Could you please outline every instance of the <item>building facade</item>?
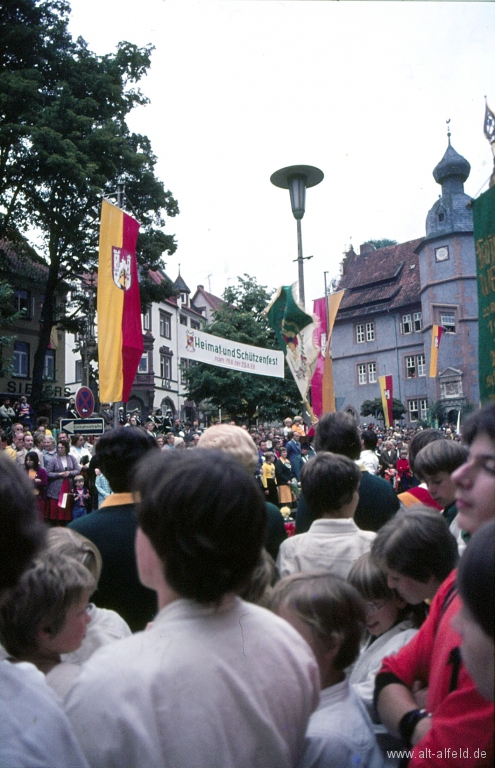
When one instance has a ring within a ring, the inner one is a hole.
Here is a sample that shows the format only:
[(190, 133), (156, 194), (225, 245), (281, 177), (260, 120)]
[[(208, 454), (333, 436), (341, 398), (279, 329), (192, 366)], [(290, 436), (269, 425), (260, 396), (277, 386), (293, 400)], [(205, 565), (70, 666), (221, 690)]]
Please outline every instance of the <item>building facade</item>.
[[(7, 369), (6, 375), (0, 378), (0, 398), (10, 398), (12, 402), (25, 394), (28, 399), (31, 393), (34, 356), (38, 346), (45, 284), (48, 276), (48, 267), (38, 258), (28, 253), (21, 253), (13, 246), (5, 241), (0, 241), (0, 278), (10, 285), (14, 293), (14, 310), (21, 314), (16, 321), (1, 329), (1, 334), (12, 338), (11, 343), (2, 349), (2, 368)], [(49, 417), (56, 418), (64, 411), (67, 393), (65, 382), (65, 358), (64, 333), (54, 326), (51, 333), (50, 346), (45, 355), (43, 375), (43, 403), (38, 412), (44, 410)]]
[[(171, 412), (172, 418), (179, 417), (185, 421), (200, 417), (197, 405), (186, 397), (186, 373), (190, 360), (180, 351), (185, 350), (187, 332), (200, 329), (211, 319), (213, 311), (222, 304), (223, 300), (204, 291), (203, 285), (198, 287), (192, 298), (190, 289), (180, 275), (173, 285), (177, 295), (162, 302), (151, 304), (142, 317), (143, 341), (144, 349), (128, 403), (127, 412), (137, 409), (143, 418), (152, 410), (161, 409), (163, 413)], [(84, 382), (84, 363), (79, 352), (73, 350), (80, 345), (73, 335), (67, 334), (66, 346), (67, 358), (67, 386), (73, 394)], [(158, 284), (169, 279), (162, 270), (148, 271), (148, 277)]]
[[(405, 424), (413, 426), (420, 421), (427, 421), (432, 403), (441, 403), (449, 420), (455, 421), (458, 411), (468, 404), (476, 405), (479, 401), (478, 374), (478, 321), (476, 267), (470, 199), (463, 186), (470, 172), (469, 163), (454, 150), (449, 140), (447, 151), (432, 173), (443, 193), (427, 215), (425, 237), (405, 243), (376, 250), (365, 244), (357, 255), (352, 249), (345, 255), (338, 289), (346, 289), (336, 319), (332, 337), (333, 368), (337, 410), (349, 411), (361, 422), (360, 412), (363, 401), (380, 397), (378, 376), (393, 375), (393, 395), (406, 406)], [(439, 349), (437, 375), (432, 379), (429, 375), (432, 329), (433, 324), (443, 325), (444, 331)]]

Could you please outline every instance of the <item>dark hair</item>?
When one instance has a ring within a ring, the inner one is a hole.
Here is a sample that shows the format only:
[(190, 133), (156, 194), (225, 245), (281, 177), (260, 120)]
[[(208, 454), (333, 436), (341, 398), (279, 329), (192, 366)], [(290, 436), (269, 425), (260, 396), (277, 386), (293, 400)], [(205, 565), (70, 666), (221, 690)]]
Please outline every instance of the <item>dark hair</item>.
[[(68, 443), (64, 441), (59, 439), (57, 442), (57, 450), (58, 448), (58, 446), (61, 445), (64, 447), (65, 453), (67, 455), (69, 455), (70, 448)], [(58, 454), (58, 450), (57, 451)]]
[(303, 466), (300, 476), (302, 492), (310, 510), (314, 518), (318, 518), (327, 513), (335, 512), (351, 502), (353, 495), (358, 488), (361, 476), (361, 472), (357, 466), (351, 459), (328, 452), (322, 451), (312, 458)]
[(364, 444), (365, 449), (373, 451), (376, 447), (377, 443), (377, 435), (371, 430), (363, 430), (361, 433), (361, 438)]
[(25, 454), (25, 466), (27, 466), (26, 462), (27, 458), (32, 460), (34, 464), (34, 468), (37, 469), (39, 468), (39, 456), (37, 452), (35, 451), (30, 451)]
[(495, 443), (495, 404), (489, 404), (479, 411), (471, 415), (463, 426), (462, 431), (462, 437), (464, 442), (470, 445), (480, 433), (486, 435)]
[(227, 454), (214, 450), (158, 452), (139, 463), (133, 485), (140, 498), (138, 509), (139, 524), (164, 564), (164, 571), (167, 582), (180, 595), (206, 604), (219, 602), (225, 593), (241, 588), (257, 566), (266, 532), (267, 518), (265, 501), (257, 482), (241, 465)]
[(390, 599), (397, 595), (397, 592), (389, 587), (387, 581), (387, 577), (385, 573), (372, 558), (368, 551), (358, 558), (354, 563), (348, 575), (347, 580), (360, 594), (364, 600), (369, 601), (380, 599)]
[(495, 616), (494, 612), (495, 598), (495, 520), (490, 520), (481, 527), (471, 538), (461, 559), (457, 576), (457, 584), (462, 598), (467, 608), (477, 622), (488, 636), (495, 640)]
[[(397, 590), (389, 588), (386, 574), (374, 561), (369, 551), (358, 558), (353, 565), (348, 575), (347, 580), (359, 593), (365, 601), (373, 601), (381, 599), (389, 600), (398, 597)], [(408, 619), (413, 627), (419, 628), (426, 617), (426, 604), (423, 602), (416, 605), (407, 604), (398, 610), (398, 622)]]
[(71, 440), (71, 442), (72, 446), (76, 446), (78, 441), (83, 436), (81, 433), (77, 433), (77, 432), (70, 438)]
[(340, 412), (326, 414), (321, 418), (316, 427), (315, 446), (315, 451), (328, 451), (346, 456), (350, 459), (355, 460), (359, 459), (361, 451), (361, 444), (359, 434), (355, 420), (348, 414)]
[(10, 458), (0, 455), (0, 561), (1, 565), (0, 574), (0, 592), (7, 588), (15, 586), (20, 576), (32, 559), (45, 543), (45, 527), (38, 517), (32, 485), (22, 467), (13, 462)]
[(275, 585), (270, 602), (271, 609), (276, 612), (285, 604), (300, 620), (310, 628), (316, 643), (325, 650), (329, 650), (337, 638), (341, 640), (340, 648), (333, 662), (335, 669), (343, 670), (355, 661), (358, 655), (365, 624), (365, 604), (355, 588), (339, 577), (322, 571), (295, 573), (283, 579)]
[(96, 445), (95, 454), (98, 460), (101, 471), (107, 479), (113, 492), (119, 493), (131, 491), (132, 475), (135, 466), (141, 457), (153, 449), (159, 451), (158, 445), (149, 432), (141, 428), (129, 427), (120, 427), (105, 432)]
[(418, 478), (423, 479), (428, 475), (434, 475), (442, 471), (451, 474), (460, 466), (467, 461), (468, 451), (466, 447), (453, 440), (446, 438), (441, 440), (437, 440), (427, 445), (416, 455), (415, 462), (415, 472)]
[(458, 560), (458, 552), (456, 539), (450, 531), (444, 517), (430, 508), (419, 505), (415, 506), (397, 514), (380, 528), (372, 545), (371, 554), (379, 566), (384, 565), (419, 582), (426, 583), (433, 576), (442, 582), (454, 568)]
[(439, 430), (431, 429), (429, 428), (416, 433), (411, 440), (408, 446), (408, 458), (410, 466), (412, 472), (415, 473), (415, 459), (417, 455), (425, 446), (434, 441), (444, 439), (442, 434)]

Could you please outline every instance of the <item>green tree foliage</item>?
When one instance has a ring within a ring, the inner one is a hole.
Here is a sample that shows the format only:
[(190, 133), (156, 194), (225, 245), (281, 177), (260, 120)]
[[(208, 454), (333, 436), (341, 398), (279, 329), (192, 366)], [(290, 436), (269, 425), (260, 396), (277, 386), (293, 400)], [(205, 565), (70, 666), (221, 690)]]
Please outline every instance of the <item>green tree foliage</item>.
[[(14, 294), (13, 290), (9, 284), (3, 280), (0, 280), (0, 325), (3, 329), (7, 329), (21, 317), (23, 313), (15, 311), (14, 302)], [(5, 359), (3, 352), (5, 347), (10, 347), (15, 337), (12, 335), (0, 335), (0, 378), (10, 374), (12, 370), (11, 362)]]
[[(251, 421), (257, 417), (263, 420), (282, 419), (300, 411), (300, 396), (289, 370), (286, 365), (285, 380), (215, 367), (198, 362), (187, 370), (188, 397), (198, 403), (206, 400), (213, 406), (237, 420)], [(224, 290), (223, 298), (226, 303), (215, 313), (213, 322), (203, 330), (207, 333), (230, 340), (270, 349), (278, 349), (274, 333), (262, 312), (270, 301), (271, 295), (265, 286), (258, 285), (256, 279), (246, 275), (237, 278), (239, 283)]]
[[(384, 420), (384, 413), (381, 398), (376, 398), (373, 400), (367, 400), (363, 401), (360, 412), (361, 416), (372, 416), (376, 419)], [(392, 411), (393, 419), (399, 421), (406, 412), (406, 408), (400, 400), (393, 398)]]
[[(148, 137), (130, 132), (125, 119), (133, 107), (148, 102), (136, 85), (150, 66), (151, 47), (139, 48), (127, 42), (120, 43), (116, 53), (99, 57), (90, 52), (82, 39), (73, 40), (67, 29), (69, 6), (64, 0), (12, 0), (0, 6), (0, 235), (14, 243), (17, 233), (36, 233), (36, 243), (49, 267), (45, 291), (39, 346), (34, 357), (32, 397), (34, 404), (41, 396), (43, 363), (52, 325), (64, 320), (56, 311), (55, 298), (68, 280), (94, 269), (96, 265), (101, 194), (113, 194), (118, 182), (123, 185), (133, 213), (142, 225), (137, 247), (139, 263), (152, 269), (160, 266), (163, 252), (173, 253), (176, 248), (174, 237), (163, 232), (165, 214), (175, 217), (179, 208), (172, 195), (155, 176), (156, 161)], [(165, 285), (161, 298), (173, 293), (171, 285)]]
[(373, 248), (373, 250), (377, 250), (389, 246), (396, 245), (398, 244), (396, 240), (387, 239), (386, 237), (381, 239), (376, 239), (367, 241)]

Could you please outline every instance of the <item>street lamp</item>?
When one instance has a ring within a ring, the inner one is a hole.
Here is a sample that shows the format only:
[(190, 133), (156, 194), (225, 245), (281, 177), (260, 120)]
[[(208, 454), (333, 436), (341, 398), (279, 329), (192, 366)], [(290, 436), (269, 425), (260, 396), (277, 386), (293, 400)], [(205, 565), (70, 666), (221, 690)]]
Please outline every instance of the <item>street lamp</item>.
[(289, 189), (291, 202), (292, 213), (297, 222), (298, 258), (299, 299), (302, 306), (305, 305), (303, 260), (301, 226), (301, 219), (303, 218), (305, 211), (306, 188), (314, 186), (318, 184), (323, 180), (324, 176), (323, 172), (319, 169), (315, 167), (306, 165), (296, 165), (284, 168), (272, 174), (270, 181), (276, 186), (285, 189)]

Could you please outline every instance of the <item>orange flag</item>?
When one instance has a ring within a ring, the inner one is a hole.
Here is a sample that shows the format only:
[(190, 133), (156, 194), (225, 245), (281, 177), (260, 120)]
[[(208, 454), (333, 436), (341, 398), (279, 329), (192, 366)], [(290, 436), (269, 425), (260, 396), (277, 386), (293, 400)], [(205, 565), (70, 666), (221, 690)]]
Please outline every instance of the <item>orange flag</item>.
[(430, 358), (430, 364), (429, 377), (435, 378), (437, 374), (438, 350), (439, 350), (440, 342), (444, 329), (443, 327), (435, 324), (432, 327), (432, 336)]
[(337, 313), (344, 294), (342, 290), (329, 295), (328, 300), (328, 321), (327, 338), (324, 359), (324, 365), (322, 385), (322, 413), (332, 413), (336, 411), (333, 372), (333, 364), (330, 352), (330, 342)]
[(385, 424), (387, 428), (391, 427), (393, 424), (393, 414), (392, 410), (393, 402), (393, 375), (379, 376), (379, 382), (381, 393), (382, 403), (384, 414)]
[(97, 309), (98, 317), (98, 347), (100, 400), (109, 402), (128, 401), (139, 363), (143, 353), (143, 337), (141, 325), (141, 306), (135, 250), (139, 227), (139, 222), (114, 205), (103, 199), (101, 217), (99, 251)]

